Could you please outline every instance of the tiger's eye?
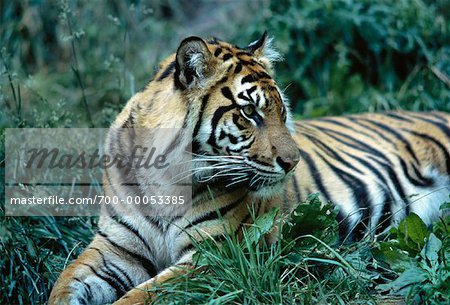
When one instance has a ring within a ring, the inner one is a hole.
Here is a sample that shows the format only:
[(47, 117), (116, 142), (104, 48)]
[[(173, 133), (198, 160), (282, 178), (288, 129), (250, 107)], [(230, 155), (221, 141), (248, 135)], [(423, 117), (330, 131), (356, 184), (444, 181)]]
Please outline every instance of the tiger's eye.
[(242, 108), (242, 109), (245, 115), (251, 117), (249, 116), (253, 116), (255, 113), (255, 109), (253, 105), (247, 105)]

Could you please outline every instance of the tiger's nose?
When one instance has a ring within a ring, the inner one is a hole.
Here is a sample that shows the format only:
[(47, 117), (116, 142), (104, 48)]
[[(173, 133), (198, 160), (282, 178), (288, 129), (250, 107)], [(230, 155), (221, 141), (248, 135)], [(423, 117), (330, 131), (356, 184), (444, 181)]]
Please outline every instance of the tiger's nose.
[(298, 158), (294, 159), (288, 157), (284, 158), (283, 158), (279, 156), (276, 159), (277, 164), (287, 173), (291, 171), (297, 164), (299, 161), (299, 159)]

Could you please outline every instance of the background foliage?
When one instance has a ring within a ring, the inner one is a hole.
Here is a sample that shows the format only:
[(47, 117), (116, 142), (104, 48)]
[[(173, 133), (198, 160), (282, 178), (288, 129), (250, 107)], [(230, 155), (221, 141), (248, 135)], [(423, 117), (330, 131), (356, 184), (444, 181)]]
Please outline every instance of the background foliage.
[[(306, 117), (391, 109), (436, 110), (450, 111), (450, 2), (446, 0), (378, 0), (220, 1), (155, 0), (147, 3), (139, 1), (18, 1), (0, 1), (0, 108), (0, 135), (3, 141), (5, 127), (107, 127), (131, 96), (144, 85), (161, 59), (172, 53), (183, 38), (190, 35), (215, 36), (242, 46), (258, 38), (264, 30), (268, 30), (285, 59), (277, 68), (277, 79), (291, 101), (297, 117)], [(50, 289), (60, 270), (85, 247), (95, 230), (96, 218), (7, 218), (1, 205), (0, 245), (1, 279), (0, 304), (43, 304), (47, 298)], [(360, 244), (352, 259), (360, 262), (359, 270), (375, 260), (386, 263), (387, 277), (391, 279), (409, 270), (416, 270), (417, 281), (406, 286), (420, 287), (410, 297), (425, 298), (431, 304), (438, 304), (446, 296), (439, 280), (448, 277), (448, 253), (443, 251), (448, 248), (448, 226), (443, 225), (422, 238), (418, 245), (409, 243), (397, 245), (404, 237), (400, 227), (386, 242), (375, 245)], [(295, 264), (303, 268), (294, 285), (274, 281), (273, 277), (266, 278), (287, 299), (303, 294), (305, 302), (361, 302), (370, 291), (365, 291), (356, 298), (352, 287), (360, 287), (360, 277), (339, 283), (339, 273), (329, 261), (300, 264), (305, 257), (317, 256), (313, 250), (338, 251), (316, 242), (317, 247), (308, 244), (308, 251), (298, 256)], [(263, 252), (264, 259), (274, 263), (266, 269), (278, 273), (291, 262), (280, 252)], [(266, 294), (261, 298), (236, 294), (225, 300), (250, 302), (281, 299)], [(405, 292), (401, 282), (392, 282), (391, 286), (382, 286), (385, 292)], [(232, 242), (229, 247), (243, 252), (243, 257), (252, 257), (249, 248), (239, 246)], [(379, 281), (369, 276), (362, 281), (371, 289)], [(311, 225), (322, 223), (326, 213), (315, 211), (316, 219)], [(396, 264), (398, 256), (412, 264), (402, 268)], [(235, 262), (231, 259), (223, 261), (225, 269)], [(314, 272), (304, 272), (306, 267), (313, 268)], [(384, 277), (377, 270), (372, 276)], [(204, 253), (213, 253), (217, 250), (205, 249)], [(331, 289), (329, 295), (323, 296), (325, 289)], [(372, 255), (370, 249), (380, 249)], [(5, 164), (0, 160), (1, 171)], [(417, 268), (425, 271), (425, 277)]]

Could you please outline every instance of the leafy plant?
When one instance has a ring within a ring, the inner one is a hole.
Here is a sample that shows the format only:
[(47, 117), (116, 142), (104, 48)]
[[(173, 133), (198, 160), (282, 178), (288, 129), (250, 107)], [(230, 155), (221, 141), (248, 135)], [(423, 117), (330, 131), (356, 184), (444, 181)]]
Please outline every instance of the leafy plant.
[[(388, 240), (379, 243), (379, 248), (373, 251), (375, 257), (379, 260), (388, 264), (390, 268), (399, 274), (396, 279), (388, 283), (379, 285), (377, 288), (381, 291), (404, 296), (408, 301), (423, 304), (445, 304), (450, 302), (450, 260), (449, 233), (450, 217), (442, 218), (434, 227), (433, 232), (429, 232), (421, 219), (416, 214), (411, 214), (400, 223), (399, 227), (391, 230)], [(442, 206), (448, 208), (448, 204)]]
[[(183, 274), (171, 281), (163, 283), (153, 289), (158, 295), (158, 302), (162, 304), (185, 303), (224, 304), (343, 304), (351, 302), (369, 304), (376, 304), (367, 289), (370, 279), (360, 276), (359, 271), (363, 264), (354, 264), (344, 257), (349, 253), (346, 249), (328, 245), (319, 238), (325, 236), (328, 240), (330, 233), (316, 228), (314, 224), (322, 221), (322, 229), (333, 231), (336, 227), (335, 214), (329, 205), (322, 205), (315, 195), (309, 201), (299, 205), (291, 215), (289, 223), (279, 231), (284, 236), (273, 245), (267, 244), (266, 239), (272, 228), (276, 223), (277, 209), (258, 217), (251, 226), (243, 228), (242, 239), (239, 243), (233, 232), (227, 233), (220, 244), (208, 238), (203, 242), (194, 244), (197, 250), (195, 271), (187, 274)], [(302, 223), (305, 227), (301, 228)]]

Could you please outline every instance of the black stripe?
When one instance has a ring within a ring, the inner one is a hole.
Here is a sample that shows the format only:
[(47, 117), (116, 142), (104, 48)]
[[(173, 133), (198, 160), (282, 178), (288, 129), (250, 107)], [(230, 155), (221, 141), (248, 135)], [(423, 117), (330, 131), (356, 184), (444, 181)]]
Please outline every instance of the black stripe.
[(254, 60), (253, 59), (249, 61), (247, 60), (245, 60), (241, 58), (239, 58), (239, 62), (243, 65), (248, 66), (253, 66), (258, 65), (264, 69), (265, 68), (262, 64), (258, 63)]
[(132, 110), (129, 115), (128, 117), (123, 123), (120, 128), (123, 129), (128, 128), (132, 131), (131, 132), (135, 134), (135, 132), (134, 128), (136, 124), (135, 123), (135, 115), (136, 115), (134, 110)]
[(137, 262), (141, 263), (141, 264), (146, 271), (150, 277), (154, 277), (157, 273), (155, 265), (148, 259), (125, 248), (113, 241), (104, 233), (102, 231), (98, 231), (97, 235), (98, 234), (104, 238), (113, 246), (124, 253), (134, 258)]
[(132, 288), (134, 287), (133, 285), (129, 285), (126, 283), (124, 281), (117, 272), (108, 267), (105, 266), (105, 268), (101, 268), (98, 270), (101, 270), (105, 275), (105, 277), (107, 277), (112, 280), (121, 287), (122, 294), (124, 294)]
[(223, 84), (227, 82), (228, 80), (228, 76), (225, 76), (216, 83), (218, 84)]
[(447, 174), (450, 175), (450, 155), (446, 148), (445, 149), (444, 145), (434, 138), (426, 134), (416, 132), (416, 131), (405, 129), (403, 129), (403, 130), (412, 134), (418, 137), (429, 141), (435, 144), (441, 151), (444, 156), (445, 161), (446, 159), (446, 164)]
[[(384, 183), (382, 184), (388, 185), (388, 183), (386, 179), (379, 170), (375, 167), (369, 162), (365, 159), (349, 153), (344, 152), (344, 154), (348, 155), (350, 157), (355, 159), (361, 164), (367, 168), (373, 173), (377, 176), (378, 179)], [(381, 163), (375, 160), (373, 161), (382, 166)]]
[[(348, 117), (349, 120), (356, 124), (357, 124), (363, 128), (368, 130), (374, 133), (380, 137), (382, 139), (388, 143), (389, 143), (393, 142), (381, 132), (366, 122), (361, 122), (358, 118), (352, 117)], [(370, 136), (368, 137), (372, 138), (374, 137)]]
[(209, 93), (202, 98), (201, 109), (200, 107), (199, 117), (195, 125), (193, 133), (193, 137), (194, 139), (197, 135), (202, 122), (203, 114), (206, 108), (207, 103), (209, 99)]
[(393, 136), (404, 144), (406, 149), (408, 152), (419, 165), (420, 163), (416, 155), (413, 150), (409, 141), (399, 133), (390, 127), (382, 123), (367, 119), (363, 118), (360, 118), (360, 120), (366, 121), (388, 132), (393, 135)]
[(386, 163), (382, 163), (377, 160), (372, 156), (367, 157), (375, 162), (376, 162), (385, 169), (391, 182), (394, 184), (395, 189), (397, 192), (401, 200), (405, 202), (406, 204), (405, 206), (407, 214), (409, 213), (409, 201), (405, 193), (404, 189), (397, 176), (395, 172), (391, 163), (387, 164)]
[(222, 58), (224, 62), (225, 62), (232, 58), (233, 56), (232, 54), (226, 53), (228, 54), (224, 54)]
[(178, 255), (176, 257), (175, 261), (178, 261), (184, 255), (188, 252), (194, 250), (195, 248), (191, 241), (185, 246), (179, 251), (178, 250)]
[(159, 73), (160, 68), (161, 67), (157, 66), (153, 68), (153, 73), (152, 71), (151, 75), (148, 80), (138, 91), (138, 92), (142, 92), (145, 91), (150, 82), (152, 82), (157, 74)]
[(324, 197), (327, 202), (331, 202), (331, 198), (330, 195), (327, 190), (324, 186), (322, 179), (321, 174), (318, 170), (316, 165), (314, 161), (310, 156), (309, 154), (304, 151), (300, 149), (299, 150), (301, 158), (305, 161), (313, 178), (314, 181), (320, 192)]
[(236, 66), (235, 71), (234, 69), (234, 74), (237, 74), (241, 72), (242, 71), (242, 67), (243, 67), (241, 63), (238, 63)]
[[(83, 287), (87, 294), (87, 298), (88, 300), (92, 300), (93, 298), (91, 287), (89, 284), (83, 281), (77, 277), (74, 277), (74, 280), (82, 284)], [(83, 302), (85, 302), (85, 304), (89, 304), (88, 303), (83, 297)]]
[(351, 223), (348, 217), (349, 216), (345, 216), (341, 209), (338, 209), (338, 213), (336, 217), (336, 221), (338, 222), (339, 242), (342, 243), (347, 240), (348, 235), (352, 232), (349, 230), (353, 229), (350, 227)]
[[(243, 150), (248, 149), (252, 146), (255, 141), (255, 138), (254, 138), (246, 145), (244, 145), (237, 149), (232, 149), (228, 147), (226, 147), (226, 150), (229, 154), (230, 152), (239, 153), (243, 151)], [(272, 165), (267, 165), (270, 166)]]
[(229, 139), (230, 143), (234, 145), (238, 143), (239, 142), (239, 138), (234, 136), (234, 135), (230, 133), (226, 133), (222, 128), (219, 136), (219, 140), (223, 140), (226, 136)]
[(245, 197), (246, 196), (242, 196), (242, 197), (228, 205), (222, 207), (218, 210), (211, 211), (205, 214), (191, 222), (183, 229), (186, 230), (198, 224), (203, 222), (215, 220), (223, 216), (240, 204)]
[[(326, 118), (323, 118), (315, 119), (320, 122), (324, 122), (332, 124), (343, 127), (343, 128), (348, 129), (352, 131), (354, 131), (360, 134), (362, 134), (368, 137), (372, 137), (370, 135), (360, 130), (357, 130), (351, 126), (332, 118), (328, 118), (324, 117)], [(346, 118), (352, 121), (351, 118), (353, 117), (348, 117)], [(320, 128), (320, 126), (317, 126), (317, 128)]]
[[(384, 199), (383, 210), (382, 215), (384, 216), (387, 210), (390, 214), (385, 217), (391, 217), (391, 210), (391, 206), (395, 201), (391, 194), (392, 194), (396, 191), (391, 189), (390, 188), (387, 180), (384, 176), (379, 170), (364, 158), (344, 152), (345, 154), (354, 159), (367, 168), (372, 172), (385, 187), (382, 187), (385, 193), (385, 197), (388, 196), (392, 200), (389, 202)], [(392, 177), (393, 175), (391, 165), (381, 162), (376, 159), (368, 157), (375, 163), (384, 168), (389, 172), (389, 176)], [(398, 181), (394, 175), (396, 183), (393, 181), (394, 185), (398, 186)], [(386, 191), (386, 188), (390, 189), (390, 193)], [(396, 190), (398, 191), (402, 191), (401, 187)], [(386, 227), (391, 223), (387, 222)]]
[(163, 80), (173, 73), (175, 69), (176, 61), (172, 61), (174, 62), (171, 62), (161, 74), (157, 80), (157, 81), (161, 81)]
[(214, 56), (217, 57), (222, 53), (222, 49), (221, 48), (217, 48), (214, 53)]
[(230, 89), (227, 87), (223, 87), (221, 90), (223, 96), (230, 100), (233, 103), (230, 105), (220, 107), (214, 112), (213, 117), (211, 120), (211, 131), (210, 136), (207, 142), (210, 145), (215, 148), (220, 149), (220, 148), (217, 143), (215, 137), (215, 132), (219, 121), (225, 113), (237, 107), (236, 105), (236, 101), (234, 99)]
[[(103, 264), (107, 270), (111, 273), (113, 273), (116, 278), (121, 281), (122, 285), (128, 289), (126, 290), (129, 290), (134, 287), (133, 281), (131, 279), (125, 271), (117, 265), (111, 261), (107, 262), (105, 256), (101, 251), (101, 250), (95, 247), (89, 247), (88, 250), (90, 249), (94, 250), (99, 253), (102, 259)], [(120, 276), (121, 273), (122, 277), (124, 277), (127, 282), (126, 284)], [(119, 274), (115, 271), (110, 268), (110, 266), (117, 270), (120, 274)]]
[[(395, 201), (391, 194), (394, 192), (391, 190), (387, 180), (379, 170), (369, 162), (365, 159), (357, 156), (345, 153), (356, 160), (361, 164), (367, 168), (382, 182), (383, 186), (379, 185), (383, 189), (384, 195), (383, 205), (382, 218), (386, 220), (382, 225), (382, 227), (386, 228), (391, 224), (388, 220), (392, 215), (391, 206)], [(383, 163), (381, 163), (376, 160), (372, 159), (375, 162), (381, 166), (390, 166)], [(377, 226), (381, 223), (381, 218), (378, 222)], [(387, 188), (391, 191), (387, 191), (386, 189)], [(386, 199), (389, 197), (390, 200)], [(378, 233), (378, 228), (377, 231)]]
[(251, 101), (250, 97), (245, 96), (243, 92), (241, 92), (237, 94), (238, 98), (249, 102)]
[(189, 108), (183, 120), (182, 128), (178, 130), (177, 134), (176, 135), (172, 141), (166, 149), (164, 153), (166, 156), (170, 153), (178, 146), (181, 141), (182, 138), (186, 127), (187, 127), (189, 118), (190, 116), (190, 108)]
[(416, 176), (419, 180), (421, 180), (424, 185), (429, 187), (433, 185), (434, 184), (434, 180), (428, 177), (424, 177), (422, 174), (414, 164), (410, 163), (411, 166)]
[(366, 184), (359, 179), (353, 175), (337, 167), (330, 162), (319, 153), (318, 155), (329, 167), (347, 186), (353, 193), (354, 202), (360, 207), (359, 212), (361, 213), (361, 217), (359, 221), (354, 230), (355, 236), (357, 239), (361, 239), (364, 234), (369, 228), (369, 222), (372, 209), (371, 208), (371, 202), (368, 190)]
[[(261, 71), (263, 72), (259, 72), (258, 71), (257, 76), (259, 80), (266, 79), (271, 79), (271, 77), (268, 73)], [(274, 88), (271, 89), (274, 90)]]
[(113, 216), (109, 215), (107, 215), (117, 223), (126, 228), (129, 232), (137, 237), (142, 243), (148, 251), (149, 253), (153, 255), (153, 252), (149, 245), (145, 239), (139, 232), (137, 229), (136, 229), (131, 225), (120, 217), (116, 215)]
[(231, 91), (229, 87), (223, 87), (222, 89), (221, 87), (221, 92), (223, 96), (229, 100), (234, 104), (236, 103), (236, 102)]
[[(113, 183), (112, 184), (111, 178), (108, 171), (113, 169), (105, 169), (106, 175), (109, 185), (109, 186), (115, 195), (120, 196), (114, 187), (115, 184), (118, 184), (124, 186), (131, 186), (130, 189), (137, 195), (142, 197), (143, 194), (138, 185), (135, 175), (134, 176), (131, 170), (129, 174), (130, 175), (126, 175), (123, 170), (117, 169), (116, 170), (119, 174), (119, 183)], [(126, 156), (130, 154), (123, 151), (124, 146), (121, 141), (120, 132), (115, 134), (115, 140), (110, 138), (109, 153), (112, 154), (118, 151), (120, 155)], [(134, 141), (135, 135), (132, 135), (130, 146), (134, 146)], [(116, 130), (123, 131), (123, 129), (118, 129)]]
[(251, 74), (249, 75), (248, 75), (242, 78), (241, 83), (242, 84), (250, 82), (254, 82), (255, 80), (255, 79)]
[[(258, 155), (255, 155), (248, 157), (249, 160), (253, 162), (262, 166), (273, 167), (273, 165), (269, 163), (263, 162), (265, 161), (258, 160)], [(265, 172), (273, 174), (273, 172), (267, 171), (262, 170)]]
[[(434, 111), (432, 112), (425, 113), (424, 112), (425, 116), (430, 116), (446, 124), (449, 124), (449, 121), (450, 117), (440, 116), (445, 114), (442, 112), (438, 112)], [(446, 115), (448, 115), (447, 113)]]
[(387, 116), (398, 120), (407, 122), (412, 123), (414, 121), (406, 117), (402, 116), (401, 115), (400, 113), (386, 112), (384, 113), (382, 113), (382, 114)]
[(241, 118), (241, 116), (235, 113), (234, 114), (233, 112), (232, 117), (233, 122), (239, 130), (243, 130), (247, 128), (238, 122)]
[(442, 122), (447, 124), (448, 122), (445, 118), (441, 117), (437, 112), (408, 112), (408, 116), (430, 122), (435, 122), (435, 121), (428, 119), (428, 120), (422, 117), (425, 116), (426, 116), (430, 118), (435, 119)]
[(92, 265), (85, 263), (79, 263), (89, 268), (94, 275), (101, 279), (105, 282), (115, 290), (118, 297), (119, 297), (125, 294), (128, 291), (124, 288), (126, 287), (122, 287), (119, 282), (115, 279), (111, 277), (107, 276), (100, 275), (94, 268)]
[(246, 56), (250, 57), (254, 56), (250, 53), (245, 51), (239, 51), (241, 52), (237, 52), (236, 55), (237, 56)]
[(405, 176), (409, 181), (412, 184), (419, 187), (428, 187), (430, 186), (429, 181), (430, 183), (430, 179), (428, 179), (424, 181), (420, 181), (414, 177), (411, 176), (409, 172), (408, 167), (404, 159), (399, 156), (397, 156), (401, 166), (403, 172)]
[[(151, 216), (145, 216), (143, 217), (147, 220), (146, 221), (159, 230), (160, 234), (164, 234), (166, 227), (158, 218), (154, 218)], [(179, 217), (175, 217), (173, 218), (177, 218)]]
[(185, 90), (186, 88), (186, 87), (180, 80), (181, 69), (177, 61), (174, 62), (176, 62), (175, 66), (174, 81), (174, 87), (180, 90)]
[(251, 96), (251, 92), (252, 94), (257, 88), (256, 84), (255, 86), (253, 86), (246, 90), (246, 91), (248, 95), (256, 105), (258, 104), (254, 101), (253, 100)]
[(292, 180), (297, 200), (296, 204), (298, 204), (302, 202), (300, 190), (299, 185), (297, 179), (295, 175), (293, 175)]
[(346, 166), (347, 167), (361, 174), (363, 174), (360, 170), (355, 167), (350, 163), (344, 159), (335, 151), (330, 147), (322, 141), (315, 137), (314, 136), (305, 134), (306, 137), (318, 148), (331, 157), (335, 159)]
[[(347, 134), (345, 134), (341, 132), (326, 128), (322, 127), (320, 127), (321, 132), (322, 131), (332, 138), (340, 143), (352, 148), (356, 150), (362, 151), (373, 155), (378, 157), (383, 160), (389, 161), (384, 154), (376, 149), (357, 139)], [(333, 135), (331, 134), (336, 134), (343, 138), (348, 139), (359, 145), (357, 145), (353, 144), (346, 140), (344, 140), (340, 138)]]
[(444, 124), (440, 122), (436, 122), (436, 121), (419, 116), (413, 115), (413, 117), (417, 119), (431, 124), (441, 130), (446, 136), (450, 138), (450, 128)]
[(390, 193), (385, 189), (383, 189), (384, 197), (383, 201), (384, 203), (382, 211), (382, 214), (378, 222), (376, 230), (376, 234), (380, 234), (386, 230), (388, 228), (392, 221), (391, 216), (392, 218), (392, 211), (391, 207), (393, 202), (395, 202)]

